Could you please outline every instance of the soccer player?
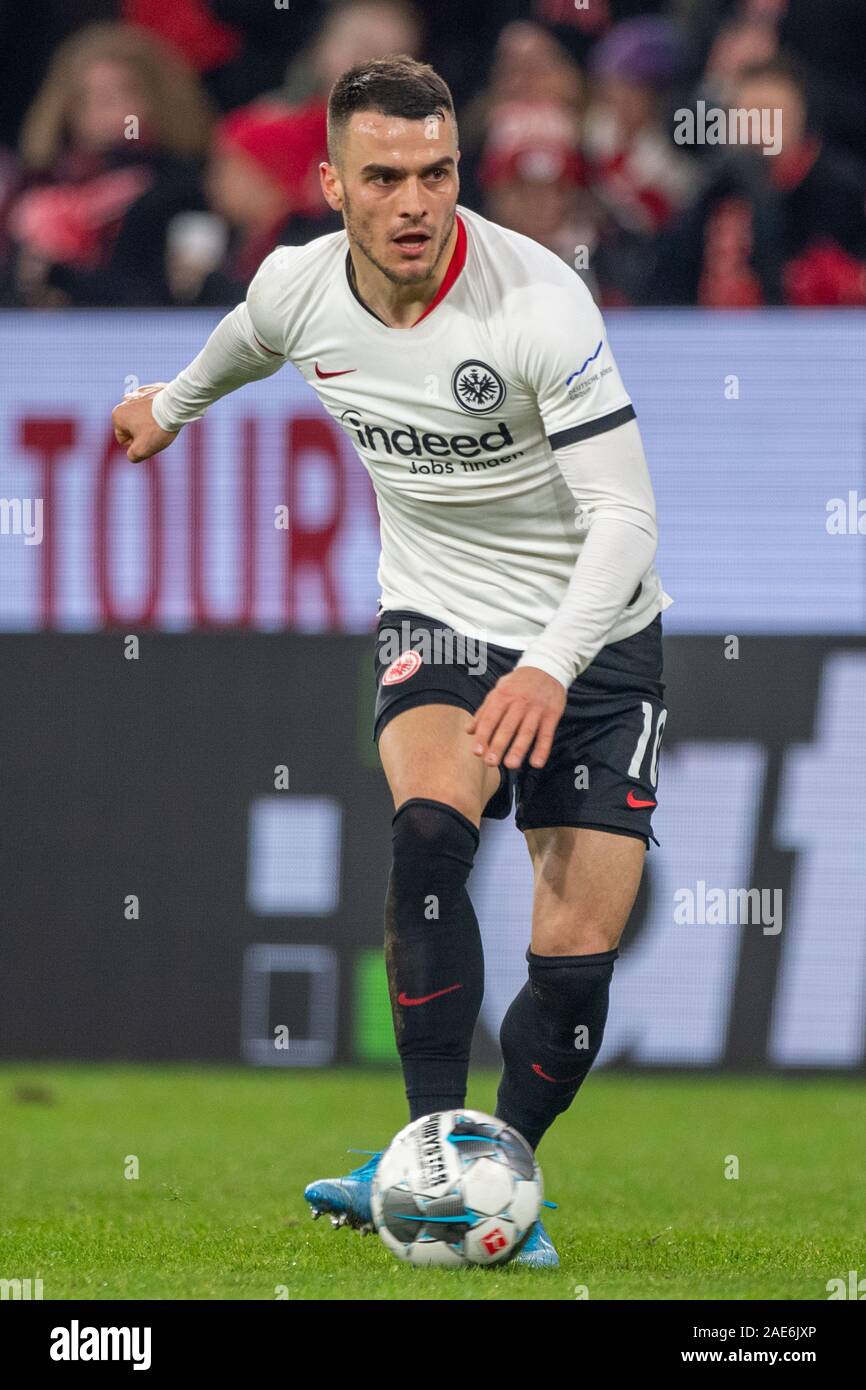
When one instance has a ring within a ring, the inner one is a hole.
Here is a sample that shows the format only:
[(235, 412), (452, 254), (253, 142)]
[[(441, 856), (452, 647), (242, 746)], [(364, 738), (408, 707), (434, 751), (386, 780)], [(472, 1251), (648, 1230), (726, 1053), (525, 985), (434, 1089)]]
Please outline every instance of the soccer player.
[[(299, 247), (279, 247), (264, 260), (242, 302), (221, 321), (195, 360), (169, 384), (140, 388), (113, 411), (115, 434), (132, 462), (153, 456), (222, 395), (293, 362), (354, 445), (375, 487), (381, 523), (375, 738), (393, 798), (393, 857), (385, 906), (385, 952), (395, 1031), (411, 1118), (465, 1104), (470, 1047), (483, 993), (482, 942), (467, 886), (484, 818), (507, 817), (516, 792), (516, 824), (526, 837), (535, 881), (527, 980), (501, 1022), (503, 1068), (495, 1111), (535, 1148), (556, 1116), (568, 1108), (600, 1049), (617, 946), (636, 895), (648, 846), (664, 719), (660, 613), (669, 603), (653, 564), (657, 541), (654, 497), (635, 416), (591, 295), (573, 270), (542, 246), (459, 206), (457, 130), (450, 90), (432, 68), (401, 55), (353, 67), (335, 83), (328, 102), (328, 160), (319, 167), (324, 197), (346, 228)], [(377, 1154), (345, 1178), (319, 1180), (304, 1191), (314, 1213), (368, 1231)], [(515, 1259), (529, 1265), (557, 1265), (558, 1253), (538, 1221)]]

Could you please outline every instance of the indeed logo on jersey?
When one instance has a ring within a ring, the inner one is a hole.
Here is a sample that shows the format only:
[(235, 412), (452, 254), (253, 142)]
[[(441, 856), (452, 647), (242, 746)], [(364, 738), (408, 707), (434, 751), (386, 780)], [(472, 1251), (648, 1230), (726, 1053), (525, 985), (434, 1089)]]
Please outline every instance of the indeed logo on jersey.
[[(463, 433), (447, 436), (433, 432), (419, 433), (414, 426), (408, 425), (391, 430), (384, 426), (367, 424), (356, 410), (348, 409), (340, 417), (340, 422), (347, 431), (355, 434), (361, 447), (376, 453), (381, 449), (389, 455), (400, 455), (406, 458), (422, 458), (426, 455), (434, 458), (456, 456), (458, 460), (470, 460), (484, 454), (498, 452), (515, 443), (505, 421), (498, 421), (494, 427), (480, 435)], [(453, 464), (444, 464), (444, 471), (453, 471)]]

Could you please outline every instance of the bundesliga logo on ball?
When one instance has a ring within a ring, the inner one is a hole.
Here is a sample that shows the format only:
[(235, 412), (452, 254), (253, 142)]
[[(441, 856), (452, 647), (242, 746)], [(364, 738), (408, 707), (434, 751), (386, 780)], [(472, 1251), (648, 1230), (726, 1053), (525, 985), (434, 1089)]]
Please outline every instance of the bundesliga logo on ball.
[(401, 1260), (418, 1265), (458, 1266), (503, 1264), (518, 1251), (534, 1225), (543, 1199), (542, 1173), (531, 1148), (517, 1131), (494, 1117), (472, 1110), (463, 1109), (434, 1113), (413, 1121), (397, 1134), (383, 1156), (373, 1179), (372, 1210), (377, 1231), (385, 1246)]

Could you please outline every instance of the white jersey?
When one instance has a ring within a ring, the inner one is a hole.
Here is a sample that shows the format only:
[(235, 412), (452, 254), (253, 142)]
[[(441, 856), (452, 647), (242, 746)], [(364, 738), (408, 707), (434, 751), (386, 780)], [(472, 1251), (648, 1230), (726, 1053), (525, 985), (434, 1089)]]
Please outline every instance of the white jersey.
[[(564, 476), (556, 453), (593, 439), (607, 449), (635, 414), (607, 341), (601, 314), (577, 273), (542, 246), (459, 205), (457, 244), (438, 294), (413, 326), (401, 330), (388, 326), (360, 301), (350, 283), (347, 234), (338, 231), (299, 247), (279, 247), (264, 260), (235, 316), (245, 344), (253, 330), (258, 354), (272, 357), (262, 376), (286, 359), (295, 365), (358, 452), (375, 488), (381, 525), (380, 607), (427, 613), (468, 636), (523, 651), (542, 635), (564, 601), (592, 520)], [(154, 401), (154, 415), (165, 428), (178, 427), (239, 381), (195, 375), (208, 350)], [(644, 554), (636, 599), (633, 585), (607, 616), (602, 641), (614, 643), (640, 630), (671, 602)], [(545, 663), (551, 672), (575, 674), (588, 663), (577, 652), (573, 661)], [(651, 486), (643, 507), (654, 516)]]

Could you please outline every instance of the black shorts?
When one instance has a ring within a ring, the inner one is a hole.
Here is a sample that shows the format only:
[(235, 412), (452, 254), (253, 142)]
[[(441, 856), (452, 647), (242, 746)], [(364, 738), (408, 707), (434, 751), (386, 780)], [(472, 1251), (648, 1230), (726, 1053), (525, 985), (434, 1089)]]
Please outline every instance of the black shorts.
[[(533, 769), (526, 758), (518, 770), (500, 765), (500, 786), (482, 811), (485, 818), (502, 819), (509, 815), (516, 794), (516, 825), (521, 831), (565, 825), (598, 828), (657, 842), (650, 824), (655, 805), (659, 749), (665, 721), (661, 614), (635, 635), (603, 647), (588, 668), (571, 685), (546, 766)], [(374, 656), (377, 685), (373, 738), (376, 742), (388, 719), (417, 704), (453, 704), (474, 713), (501, 676), (512, 670), (522, 651), (491, 644), (472, 643), (442, 621), (410, 610), (385, 610), (379, 615)]]

